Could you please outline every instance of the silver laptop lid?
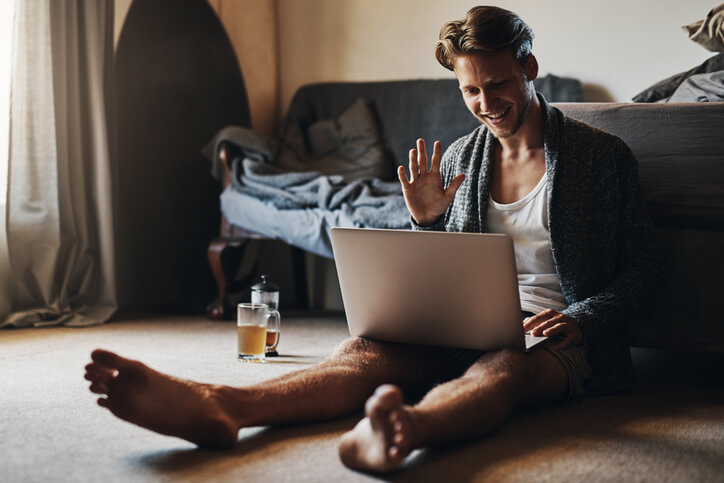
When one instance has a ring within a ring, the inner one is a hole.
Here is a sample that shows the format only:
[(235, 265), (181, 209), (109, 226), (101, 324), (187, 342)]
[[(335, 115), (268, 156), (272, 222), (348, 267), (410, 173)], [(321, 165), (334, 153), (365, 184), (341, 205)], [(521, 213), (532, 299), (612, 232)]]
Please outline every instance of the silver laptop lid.
[(332, 228), (331, 238), (346, 316), (351, 334), (389, 341), (491, 350), (507, 347), (525, 348), (512, 238), (506, 235), (366, 229)]

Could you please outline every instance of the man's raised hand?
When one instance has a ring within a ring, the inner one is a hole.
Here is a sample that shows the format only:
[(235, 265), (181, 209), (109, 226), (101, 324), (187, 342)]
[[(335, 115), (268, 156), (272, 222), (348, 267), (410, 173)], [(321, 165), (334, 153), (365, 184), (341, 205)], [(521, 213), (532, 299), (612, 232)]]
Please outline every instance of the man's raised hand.
[(454, 178), (447, 189), (443, 187), (440, 172), (440, 164), (442, 156), (442, 149), (439, 140), (434, 143), (432, 156), (429, 169), (425, 143), (423, 139), (417, 139), (417, 149), (411, 149), (409, 155), (409, 165), (410, 177), (408, 177), (403, 166), (398, 166), (398, 176), (402, 186), (403, 193), (407, 207), (415, 221), (422, 226), (433, 225), (445, 211), (453, 200), (456, 192), (464, 180), (465, 175), (461, 173)]

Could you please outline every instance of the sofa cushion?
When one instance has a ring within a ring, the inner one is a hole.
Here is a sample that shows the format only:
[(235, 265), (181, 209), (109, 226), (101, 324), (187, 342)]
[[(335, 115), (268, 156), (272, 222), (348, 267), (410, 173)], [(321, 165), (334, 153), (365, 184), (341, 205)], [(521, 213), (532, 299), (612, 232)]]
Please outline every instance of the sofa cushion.
[(289, 124), (277, 155), (273, 161), (275, 165), (285, 171), (312, 171), (327, 175), (340, 175), (346, 180), (365, 178), (390, 179), (393, 174), (393, 163), (383, 144), (380, 127), (377, 121), (373, 103), (369, 100), (359, 97), (337, 117), (319, 120), (305, 127), (296, 121)]

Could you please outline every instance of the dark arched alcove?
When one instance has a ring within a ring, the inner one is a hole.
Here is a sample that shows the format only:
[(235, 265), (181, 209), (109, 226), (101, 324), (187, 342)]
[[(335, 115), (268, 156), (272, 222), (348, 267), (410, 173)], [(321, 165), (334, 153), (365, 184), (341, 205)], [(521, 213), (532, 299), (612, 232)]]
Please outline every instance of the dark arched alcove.
[(206, 0), (134, 0), (129, 10), (119, 40), (116, 53), (116, 76), (117, 152), (114, 174), (116, 210), (115, 215), (117, 275), (120, 308), (200, 313), (215, 294), (215, 285), (207, 262), (206, 251), (209, 241), (219, 233), (219, 183), (210, 177), (210, 165), (199, 152), (218, 129), (228, 125), (250, 126), (249, 110), (241, 72), (225, 30)]

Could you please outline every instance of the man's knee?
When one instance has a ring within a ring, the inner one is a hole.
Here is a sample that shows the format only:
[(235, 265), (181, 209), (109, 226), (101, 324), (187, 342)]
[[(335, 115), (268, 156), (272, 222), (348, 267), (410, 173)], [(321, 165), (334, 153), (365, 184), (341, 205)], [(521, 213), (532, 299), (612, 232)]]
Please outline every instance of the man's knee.
[(331, 356), (332, 359), (342, 359), (363, 357), (368, 358), (372, 358), (380, 356), (384, 353), (384, 344), (373, 340), (361, 337), (350, 337), (339, 343), (334, 349)]

